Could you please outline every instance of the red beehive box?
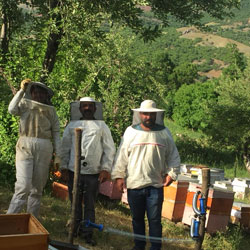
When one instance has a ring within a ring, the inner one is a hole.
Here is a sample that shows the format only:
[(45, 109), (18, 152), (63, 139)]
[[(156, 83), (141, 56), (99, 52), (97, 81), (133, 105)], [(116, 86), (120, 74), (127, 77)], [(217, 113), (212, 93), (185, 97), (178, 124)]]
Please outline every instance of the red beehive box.
[(38, 220), (30, 214), (8, 214), (6, 215), (0, 215), (0, 249), (3, 250), (48, 250), (48, 240), (49, 234), (46, 229), (42, 226)]
[[(234, 192), (227, 190), (214, 188), (210, 188), (208, 194), (206, 222), (206, 229), (208, 233), (213, 233), (217, 231), (222, 231), (226, 230), (230, 217), (232, 207), (234, 199)], [(182, 221), (184, 224), (191, 225), (191, 220), (194, 216), (194, 212), (192, 207), (192, 203), (193, 197), (196, 191), (201, 191), (201, 185), (194, 183), (189, 183), (189, 184), (185, 206)]]
[(99, 187), (99, 193), (103, 194), (103, 195), (107, 196), (111, 199), (121, 199), (122, 193), (118, 191), (118, 190), (114, 184), (114, 182), (110, 181), (106, 181), (102, 183), (101, 183)]
[(162, 211), (162, 216), (172, 221), (177, 222), (181, 221), (182, 220), (185, 204), (189, 182), (185, 181), (174, 181), (170, 186), (166, 187), (164, 187), (164, 199)]
[(61, 183), (55, 182), (53, 182), (52, 186), (52, 190), (53, 196), (54, 196), (63, 200), (68, 200), (68, 189), (67, 185)]

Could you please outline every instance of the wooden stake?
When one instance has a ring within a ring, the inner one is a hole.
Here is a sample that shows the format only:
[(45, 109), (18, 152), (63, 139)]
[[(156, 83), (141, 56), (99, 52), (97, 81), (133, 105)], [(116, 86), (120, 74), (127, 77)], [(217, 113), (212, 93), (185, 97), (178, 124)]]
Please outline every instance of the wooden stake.
[[(202, 184), (201, 197), (205, 199), (204, 203), (205, 205), (205, 210), (206, 212), (207, 204), (208, 195), (210, 183), (210, 169), (208, 168), (203, 168), (202, 171)], [(200, 222), (199, 233), (200, 237), (199, 238), (196, 242), (195, 246), (195, 250), (201, 250), (202, 245), (204, 238), (205, 232), (206, 214), (200, 216)]]
[(68, 239), (69, 243), (73, 244), (73, 237), (75, 225), (75, 219), (77, 202), (79, 197), (78, 192), (78, 185), (80, 172), (81, 166), (81, 144), (82, 130), (79, 128), (75, 128), (75, 156), (74, 175), (74, 179), (72, 195), (73, 195), (72, 201), (71, 218), (70, 229)]

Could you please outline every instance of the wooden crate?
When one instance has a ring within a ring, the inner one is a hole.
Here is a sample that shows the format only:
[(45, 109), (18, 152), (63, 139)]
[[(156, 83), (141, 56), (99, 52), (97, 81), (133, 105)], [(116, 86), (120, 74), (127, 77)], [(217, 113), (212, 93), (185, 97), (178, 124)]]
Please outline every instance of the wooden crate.
[(56, 182), (53, 182), (52, 186), (52, 190), (53, 196), (54, 196), (63, 200), (67, 200), (69, 199), (68, 194), (68, 186), (64, 184)]
[(164, 199), (162, 211), (162, 216), (172, 221), (177, 222), (181, 221), (182, 220), (185, 204), (189, 182), (185, 181), (174, 181), (170, 186), (166, 187), (164, 187)]
[(3, 250), (48, 250), (48, 245), (49, 235), (48, 231), (44, 228), (36, 218), (30, 214), (8, 214), (6, 215), (0, 215), (0, 249)]
[(114, 182), (110, 181), (106, 181), (102, 183), (101, 183), (99, 187), (99, 193), (109, 197), (111, 199), (121, 199), (122, 195), (122, 193), (118, 191), (118, 190), (114, 184)]
[[(234, 198), (234, 192), (222, 189), (216, 188), (210, 188), (208, 195), (207, 207), (206, 228), (208, 233), (213, 233), (217, 231), (217, 230), (222, 231), (226, 230), (226, 228), (229, 222), (232, 207)], [(194, 216), (194, 212), (192, 207), (192, 203), (193, 197), (197, 190), (201, 191), (201, 185), (193, 183), (189, 183), (189, 187), (188, 189), (182, 221), (184, 224), (191, 225), (191, 220)]]

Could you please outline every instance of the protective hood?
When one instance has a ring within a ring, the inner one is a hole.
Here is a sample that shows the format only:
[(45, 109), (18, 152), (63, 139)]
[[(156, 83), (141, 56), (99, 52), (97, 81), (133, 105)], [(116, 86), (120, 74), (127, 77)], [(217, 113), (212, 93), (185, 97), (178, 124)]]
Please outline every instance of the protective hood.
[(49, 99), (51, 99), (53, 97), (54, 93), (52, 90), (53, 89), (51, 89), (43, 83), (39, 82), (30, 82), (28, 85), (26, 92), (25, 90), (24, 98), (31, 100), (32, 100), (30, 90), (33, 85), (36, 85), (45, 89), (48, 93)]
[(164, 125), (164, 111), (165, 110), (156, 108), (156, 103), (152, 100), (146, 100), (141, 103), (140, 108), (132, 109), (133, 111), (133, 120), (132, 125), (135, 125), (140, 123), (141, 121), (139, 113), (142, 112), (155, 112), (156, 114), (156, 124), (165, 126)]
[[(164, 111), (158, 111), (156, 115), (156, 124), (164, 126)], [(142, 111), (137, 111), (133, 110), (133, 118), (132, 125), (135, 125), (141, 123), (140, 115), (138, 114)]]
[(83, 97), (85, 98), (82, 98), (78, 101), (71, 102), (70, 105), (70, 120), (81, 120), (82, 116), (82, 115), (79, 109), (80, 106), (80, 101), (88, 101), (89, 102), (95, 102), (96, 107), (96, 111), (94, 115), (96, 121), (97, 120), (103, 120), (103, 114), (102, 103), (100, 102), (95, 101), (93, 98), (87, 97)]

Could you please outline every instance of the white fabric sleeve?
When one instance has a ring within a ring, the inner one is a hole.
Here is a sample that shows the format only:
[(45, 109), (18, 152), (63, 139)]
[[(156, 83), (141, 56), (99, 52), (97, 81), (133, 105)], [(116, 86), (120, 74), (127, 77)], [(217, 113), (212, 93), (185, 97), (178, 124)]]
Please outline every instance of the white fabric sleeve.
[(15, 95), (11, 101), (8, 107), (8, 112), (13, 115), (18, 115), (22, 114), (20, 112), (19, 104), (21, 100), (22, 99), (25, 92), (23, 91), (25, 90), (20, 89)]
[(113, 139), (109, 128), (107, 127), (109, 126), (105, 126), (103, 130), (102, 139), (103, 152), (101, 160), (101, 170), (105, 170), (109, 172), (111, 172), (112, 167), (113, 165), (115, 154), (115, 147)]
[(61, 151), (61, 160), (60, 169), (68, 169), (69, 162), (70, 158), (71, 147), (75, 145), (72, 145), (72, 137), (70, 133), (69, 124), (65, 129), (63, 135)]
[(180, 172), (180, 158), (179, 153), (176, 146), (171, 134), (169, 130), (167, 130), (167, 134), (169, 135), (168, 146), (167, 150), (166, 151), (166, 166), (167, 164), (166, 174), (167, 174), (174, 180), (178, 179), (177, 178), (177, 176)]
[(128, 142), (127, 144), (125, 138), (127, 138), (126, 133), (127, 129), (124, 134), (117, 152), (113, 169), (112, 168), (111, 176), (112, 180), (114, 180), (118, 178), (125, 178), (127, 174), (127, 169), (129, 157), (128, 148)]
[(52, 124), (52, 135), (53, 141), (55, 152), (57, 156), (61, 157), (61, 146), (60, 129), (60, 125), (58, 117), (56, 113), (56, 111), (54, 108), (54, 118)]

